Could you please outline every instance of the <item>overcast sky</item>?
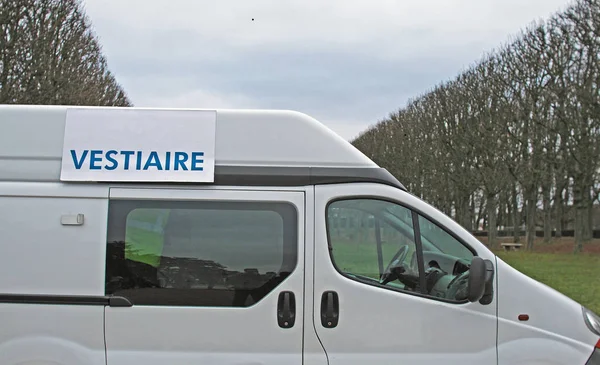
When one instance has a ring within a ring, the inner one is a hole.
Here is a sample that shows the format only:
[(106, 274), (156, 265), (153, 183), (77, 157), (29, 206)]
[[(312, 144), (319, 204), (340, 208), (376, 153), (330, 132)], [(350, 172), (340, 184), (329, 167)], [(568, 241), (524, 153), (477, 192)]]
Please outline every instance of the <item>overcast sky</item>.
[(221, 108), (270, 108), (299, 110), (313, 116), (348, 140), (441, 81), (452, 78), (483, 55), (505, 42), (536, 20), (541, 20), (566, 7), (568, 0), (239, 0), (84, 0), (86, 9), (101, 42), (111, 70), (128, 93), (135, 106)]

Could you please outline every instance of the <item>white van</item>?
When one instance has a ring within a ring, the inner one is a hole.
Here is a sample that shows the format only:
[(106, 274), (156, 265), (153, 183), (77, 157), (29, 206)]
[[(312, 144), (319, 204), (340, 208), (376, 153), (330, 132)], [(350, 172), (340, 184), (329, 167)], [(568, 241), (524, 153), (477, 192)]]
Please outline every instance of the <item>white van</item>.
[(407, 192), (403, 185), (347, 142), (313, 119), (301, 113), (285, 111), (203, 110), (3, 105), (0, 111), (0, 365), (89, 365), (275, 364), (298, 365), (405, 364), (600, 365), (600, 318), (572, 300), (514, 270), (449, 217)]

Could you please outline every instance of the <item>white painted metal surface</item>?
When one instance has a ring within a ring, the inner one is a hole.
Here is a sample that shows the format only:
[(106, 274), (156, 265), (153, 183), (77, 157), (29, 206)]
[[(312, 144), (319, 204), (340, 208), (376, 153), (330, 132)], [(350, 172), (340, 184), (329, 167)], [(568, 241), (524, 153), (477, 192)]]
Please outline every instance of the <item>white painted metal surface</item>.
[[(217, 109), (215, 153), (217, 166), (287, 166), (318, 167), (376, 167), (376, 164), (345, 140), (316, 120), (302, 113), (290, 111), (254, 110), (223, 110)], [(60, 176), (66, 116), (67, 106), (1, 105), (0, 111), (0, 181), (58, 181)], [(161, 139), (162, 131), (156, 129), (157, 139)], [(172, 110), (162, 109), (135, 108), (139, 110)], [(88, 109), (103, 109), (96, 107), (84, 107)]]
[(328, 365), (327, 356), (315, 330), (315, 321), (312, 319), (320, 315), (319, 307), (315, 305), (318, 301), (314, 291), (315, 281), (314, 274), (315, 266), (314, 254), (315, 256), (315, 247), (314, 243), (315, 233), (315, 219), (314, 215), (315, 201), (315, 196), (314, 187), (306, 190), (306, 200), (305, 239), (305, 246), (304, 289), (305, 303), (307, 303), (304, 307), (303, 356), (303, 365)]
[[(7, 294), (100, 295), (104, 295), (104, 275), (106, 244), (106, 227), (108, 188), (96, 187), (67, 187), (57, 184), (0, 183), (0, 273), (0, 293)], [(61, 215), (84, 214), (86, 218), (84, 224), (79, 226), (66, 226), (61, 224)]]
[[(593, 350), (593, 346), (599, 339), (586, 326), (583, 320), (581, 305), (551, 288), (530, 278), (516, 270), (498, 258), (497, 272), (498, 278), (499, 301), (498, 312), (498, 355), (500, 364), (530, 365), (545, 364), (551, 365), (568, 364), (585, 364)], [(518, 321), (519, 314), (529, 314), (529, 320), (525, 322)]]
[[(0, 303), (0, 365), (106, 365), (103, 328), (104, 314), (104, 308), (100, 306), (93, 307), (66, 305), (4, 304)], [(48, 286), (53, 286), (49, 280)]]
[[(327, 203), (332, 199), (343, 197), (369, 196), (395, 200), (422, 211), (454, 231), (475, 248), (480, 256), (494, 261), (494, 256), (478, 241), (469, 235), (454, 222), (413, 196), (393, 188), (371, 184), (317, 186), (315, 198), (315, 240), (314, 305), (313, 323), (317, 334), (328, 356), (329, 365), (375, 364), (461, 364), (496, 364), (496, 301), (486, 306), (476, 303), (457, 305), (383, 289), (354, 281), (344, 277), (334, 268), (328, 250), (325, 220)], [(321, 323), (319, 307), (322, 293), (331, 289), (339, 294), (340, 319), (337, 328), (324, 328)]]
[[(227, 307), (180, 307), (136, 306), (129, 308), (106, 308), (105, 324), (108, 365), (127, 365), (135, 363), (151, 365), (215, 364), (248, 365), (302, 364), (302, 341), (304, 321), (304, 229), (304, 192), (270, 192), (213, 190), (209, 191), (194, 190), (130, 189), (115, 189), (113, 197), (142, 199), (155, 198), (199, 201), (205, 199), (224, 201), (233, 200), (256, 201), (287, 201), (296, 207), (298, 216), (298, 260), (295, 270), (288, 278), (259, 302), (250, 307), (239, 308)], [(276, 320), (278, 296), (283, 291), (292, 291), (296, 298), (296, 322), (293, 328), (281, 329)]]

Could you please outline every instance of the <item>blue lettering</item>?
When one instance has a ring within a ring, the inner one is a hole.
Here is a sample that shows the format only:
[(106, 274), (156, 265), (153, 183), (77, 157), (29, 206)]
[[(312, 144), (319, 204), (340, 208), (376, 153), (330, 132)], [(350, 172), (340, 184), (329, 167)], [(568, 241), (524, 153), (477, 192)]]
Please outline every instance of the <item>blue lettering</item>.
[(193, 152), (175, 151), (151, 151), (146, 155), (142, 150), (120, 150), (111, 149), (107, 150), (70, 150), (71, 156), (75, 169), (80, 170), (85, 167), (91, 170), (103, 170), (111, 171), (119, 169), (126, 170), (136, 169), (137, 171), (143, 170), (168, 171), (172, 170), (195, 171), (203, 171), (205, 161), (204, 157), (206, 153), (197, 151)]
[(142, 151), (137, 151), (136, 169), (136, 170), (140, 170), (141, 169), (142, 157)]
[[(152, 151), (149, 156), (143, 169), (147, 171), (150, 166), (155, 166), (158, 170), (162, 170), (162, 168), (158, 155), (156, 151)], [(152, 162), (153, 159), (156, 162)]]
[(184, 152), (175, 152), (175, 170), (179, 170), (180, 165), (183, 171), (184, 170), (188, 170), (187, 165), (186, 167), (185, 163), (188, 159), (188, 154)]
[(129, 170), (129, 166), (130, 156), (134, 155), (135, 152), (133, 151), (121, 151), (121, 154), (125, 156), (124, 165), (124, 170)]
[(202, 159), (197, 159), (200, 157), (204, 156), (204, 153), (202, 152), (192, 152), (192, 163), (191, 170), (196, 171), (203, 171), (203, 167), (201, 166), (197, 166), (197, 164), (201, 164), (205, 161)]
[(98, 155), (102, 155), (102, 151), (100, 150), (92, 150), (90, 153), (90, 170), (100, 170), (102, 167), (99, 165), (94, 164), (97, 162), (101, 162), (103, 158), (98, 156)]
[(105, 169), (110, 170), (114, 170), (117, 168), (118, 164), (118, 162), (110, 155), (114, 155), (118, 154), (118, 152), (114, 150), (111, 150), (106, 153), (106, 159), (113, 164), (111, 166), (107, 165), (105, 165)]
[(84, 150), (83, 152), (80, 160), (77, 159), (76, 152), (75, 150), (70, 150), (71, 154), (75, 168), (78, 170), (81, 169), (82, 165), (85, 160), (88, 153), (88, 150)]
[(166, 171), (170, 170), (171, 156), (171, 152), (166, 152), (165, 169)]

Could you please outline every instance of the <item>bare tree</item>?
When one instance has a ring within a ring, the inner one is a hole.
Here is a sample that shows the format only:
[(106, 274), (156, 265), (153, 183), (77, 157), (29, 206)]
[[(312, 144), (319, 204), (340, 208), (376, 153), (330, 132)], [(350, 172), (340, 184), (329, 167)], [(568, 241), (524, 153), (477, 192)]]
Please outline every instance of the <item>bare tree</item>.
[(432, 90), (409, 101), (406, 106), (370, 128), (353, 141), (356, 146), (400, 178), (413, 193), (435, 205), (452, 216), (468, 230), (482, 224), (488, 231), (488, 243), (493, 246), (497, 242), (496, 231), (498, 226), (512, 226), (514, 239), (519, 241), (523, 215), (525, 219), (527, 247), (532, 250), (537, 227), (543, 227), (544, 241), (550, 241), (554, 230), (557, 237), (561, 237), (573, 209), (575, 213), (575, 251), (580, 251), (584, 242), (592, 237), (592, 212), (600, 194), (600, 4), (598, 0), (579, 0), (544, 23), (532, 24), (509, 44), (486, 56), (452, 80), (435, 86)]
[(0, 87), (0, 103), (83, 105), (127, 106), (132, 105), (108, 68), (99, 43), (92, 31), (89, 21), (82, 9), (80, 1), (76, 0), (0, 0)]

